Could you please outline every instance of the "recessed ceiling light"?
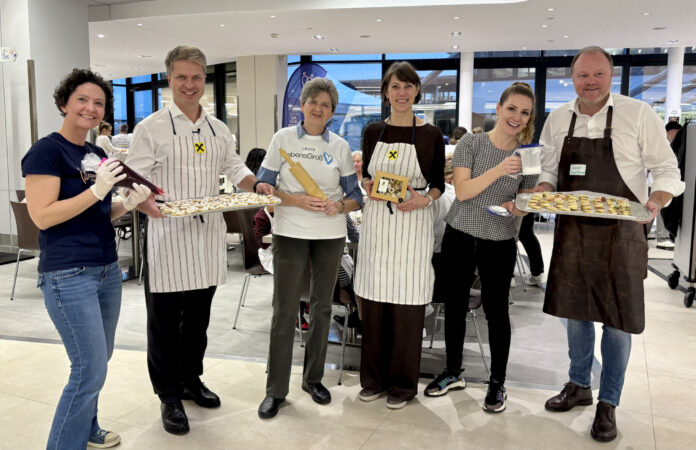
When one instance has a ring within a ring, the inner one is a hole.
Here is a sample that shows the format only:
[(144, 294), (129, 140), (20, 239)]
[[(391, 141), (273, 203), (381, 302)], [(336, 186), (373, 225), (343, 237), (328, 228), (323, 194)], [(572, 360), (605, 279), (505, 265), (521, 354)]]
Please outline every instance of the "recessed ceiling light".
[(553, 39), (549, 39), (549, 40), (546, 41), (550, 43), (554, 42), (554, 40)]
[(567, 38), (570, 36), (566, 35), (563, 35), (563, 38)]
[(273, 19), (277, 18), (277, 16), (275, 15), (270, 15), (269, 17)]
[(331, 47), (333, 48), (329, 48), (329, 51), (333, 52), (337, 52), (340, 50), (337, 48)]
[(131, 70), (136, 70), (136, 71), (141, 69), (138, 67), (132, 67)]
[(555, 8), (551, 7), (546, 9), (548, 10), (547, 11), (551, 12), (555, 11)]
[(372, 37), (369, 35), (359, 35), (360, 38), (366, 39)]
[(379, 23), (383, 22), (383, 19), (382, 18), (378, 18), (377, 17), (376, 22), (381, 22)]
[(136, 26), (141, 27), (145, 24), (142, 23), (136, 23)]
[(223, 28), (227, 26), (224, 24), (219, 24), (219, 27)]
[(94, 64), (91, 66), (96, 67), (106, 67), (106, 65), (100, 64)]
[(525, 50), (527, 49), (527, 46), (523, 46), (522, 49)]
[(458, 16), (454, 16), (453, 18), (454, 20), (458, 20), (461, 18)]
[(272, 33), (271, 32), (270, 37), (276, 39), (274, 38), (278, 38), (279, 34), (278, 36), (278, 33)]
[(321, 40), (325, 38), (322, 35), (316, 34), (312, 36), (313, 38), (317, 40)]
[(456, 45), (452, 45), (451, 47), (452, 49), (456, 49), (460, 48), (460, 46), (455, 44)]
[(672, 40), (668, 40), (667, 42), (673, 44), (679, 42), (679, 39), (670, 39)]
[(544, 28), (548, 28), (548, 24), (542, 24), (541, 27)]
[(664, 30), (667, 28), (664, 26), (658, 26), (651, 28), (656, 31)]
[(462, 32), (460, 31), (454, 31), (450, 33), (452, 37), (457, 37), (462, 35)]
[(151, 55), (139, 55), (140, 58), (151, 58)]
[(103, 38), (106, 36), (103, 34), (98, 34), (97, 37), (99, 38)]
[(554, 17), (547, 17), (547, 20), (554, 20)]
[(649, 16), (650, 14), (650, 12), (643, 12), (642, 15), (645, 16)]

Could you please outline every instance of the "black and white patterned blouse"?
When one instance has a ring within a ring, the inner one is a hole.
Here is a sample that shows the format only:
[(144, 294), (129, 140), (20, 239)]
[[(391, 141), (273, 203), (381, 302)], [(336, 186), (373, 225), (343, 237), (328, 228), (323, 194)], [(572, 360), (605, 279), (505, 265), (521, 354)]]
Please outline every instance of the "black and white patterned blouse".
[[(486, 211), (486, 207), (492, 205), (500, 205), (505, 202), (513, 200), (520, 189), (532, 189), (536, 184), (537, 176), (524, 176), (520, 175), (515, 178), (506, 175), (499, 178), (474, 198), (462, 201), (455, 199), (445, 220), (453, 228), (478, 238), (497, 241), (515, 238), (516, 230), (513, 217), (502, 217), (493, 215)], [(457, 144), (453, 159), (453, 167), (463, 167), (471, 169), (471, 179), (475, 178), (499, 164), (506, 157), (512, 155), (511, 151), (497, 149), (490, 140), (487, 132), (477, 134), (466, 134)]]

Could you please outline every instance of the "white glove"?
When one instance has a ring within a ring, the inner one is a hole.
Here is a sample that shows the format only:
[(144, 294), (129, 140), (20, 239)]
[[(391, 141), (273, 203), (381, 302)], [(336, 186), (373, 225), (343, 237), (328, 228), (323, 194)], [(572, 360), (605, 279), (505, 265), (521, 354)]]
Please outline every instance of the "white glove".
[(115, 183), (126, 178), (126, 174), (120, 174), (123, 170), (118, 160), (111, 158), (109, 158), (101, 164), (97, 170), (95, 183), (90, 188), (94, 194), (99, 200), (103, 200), (111, 191)]
[(124, 206), (128, 211), (135, 209), (139, 204), (148, 199), (151, 191), (147, 186), (136, 183), (132, 184), (133, 189), (128, 194), (123, 201)]

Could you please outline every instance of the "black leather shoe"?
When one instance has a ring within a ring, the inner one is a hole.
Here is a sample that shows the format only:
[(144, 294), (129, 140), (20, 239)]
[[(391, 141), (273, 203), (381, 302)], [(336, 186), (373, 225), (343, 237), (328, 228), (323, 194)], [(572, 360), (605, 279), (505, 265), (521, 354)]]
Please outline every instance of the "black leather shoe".
[(614, 440), (617, 436), (617, 431), (615, 415), (615, 407), (606, 403), (600, 401), (597, 405), (596, 413), (591, 430), (591, 434), (594, 439), (601, 442), (608, 442)]
[(331, 395), (327, 388), (326, 388), (320, 383), (315, 383), (313, 384), (303, 385), (302, 389), (310, 394), (314, 402), (324, 405), (331, 403)]
[(545, 409), (554, 412), (562, 412), (567, 411), (576, 406), (581, 405), (586, 406), (591, 405), (593, 401), (591, 387), (583, 388), (571, 382), (568, 382), (559, 394), (549, 399), (545, 404)]
[(174, 434), (185, 434), (189, 432), (189, 423), (181, 401), (178, 401), (169, 403), (161, 402), (161, 415), (164, 428), (168, 432)]
[(182, 398), (188, 400), (192, 400), (199, 406), (207, 408), (215, 408), (220, 406), (221, 402), (218, 396), (207, 388), (202, 382), (199, 386), (193, 387), (185, 387), (182, 394)]
[(260, 405), (258, 409), (258, 414), (260, 418), (265, 419), (269, 419), (273, 417), (277, 414), (279, 406), (285, 399), (275, 399), (271, 397), (267, 396)]

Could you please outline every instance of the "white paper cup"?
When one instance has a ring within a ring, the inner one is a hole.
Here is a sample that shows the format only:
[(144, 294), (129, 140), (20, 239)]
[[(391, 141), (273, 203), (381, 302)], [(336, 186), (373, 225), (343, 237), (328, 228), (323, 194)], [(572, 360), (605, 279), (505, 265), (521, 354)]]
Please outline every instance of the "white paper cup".
[(517, 149), (520, 155), (522, 168), (521, 175), (537, 175), (541, 174), (541, 151), (543, 147), (540, 145), (535, 146), (525, 147)]

